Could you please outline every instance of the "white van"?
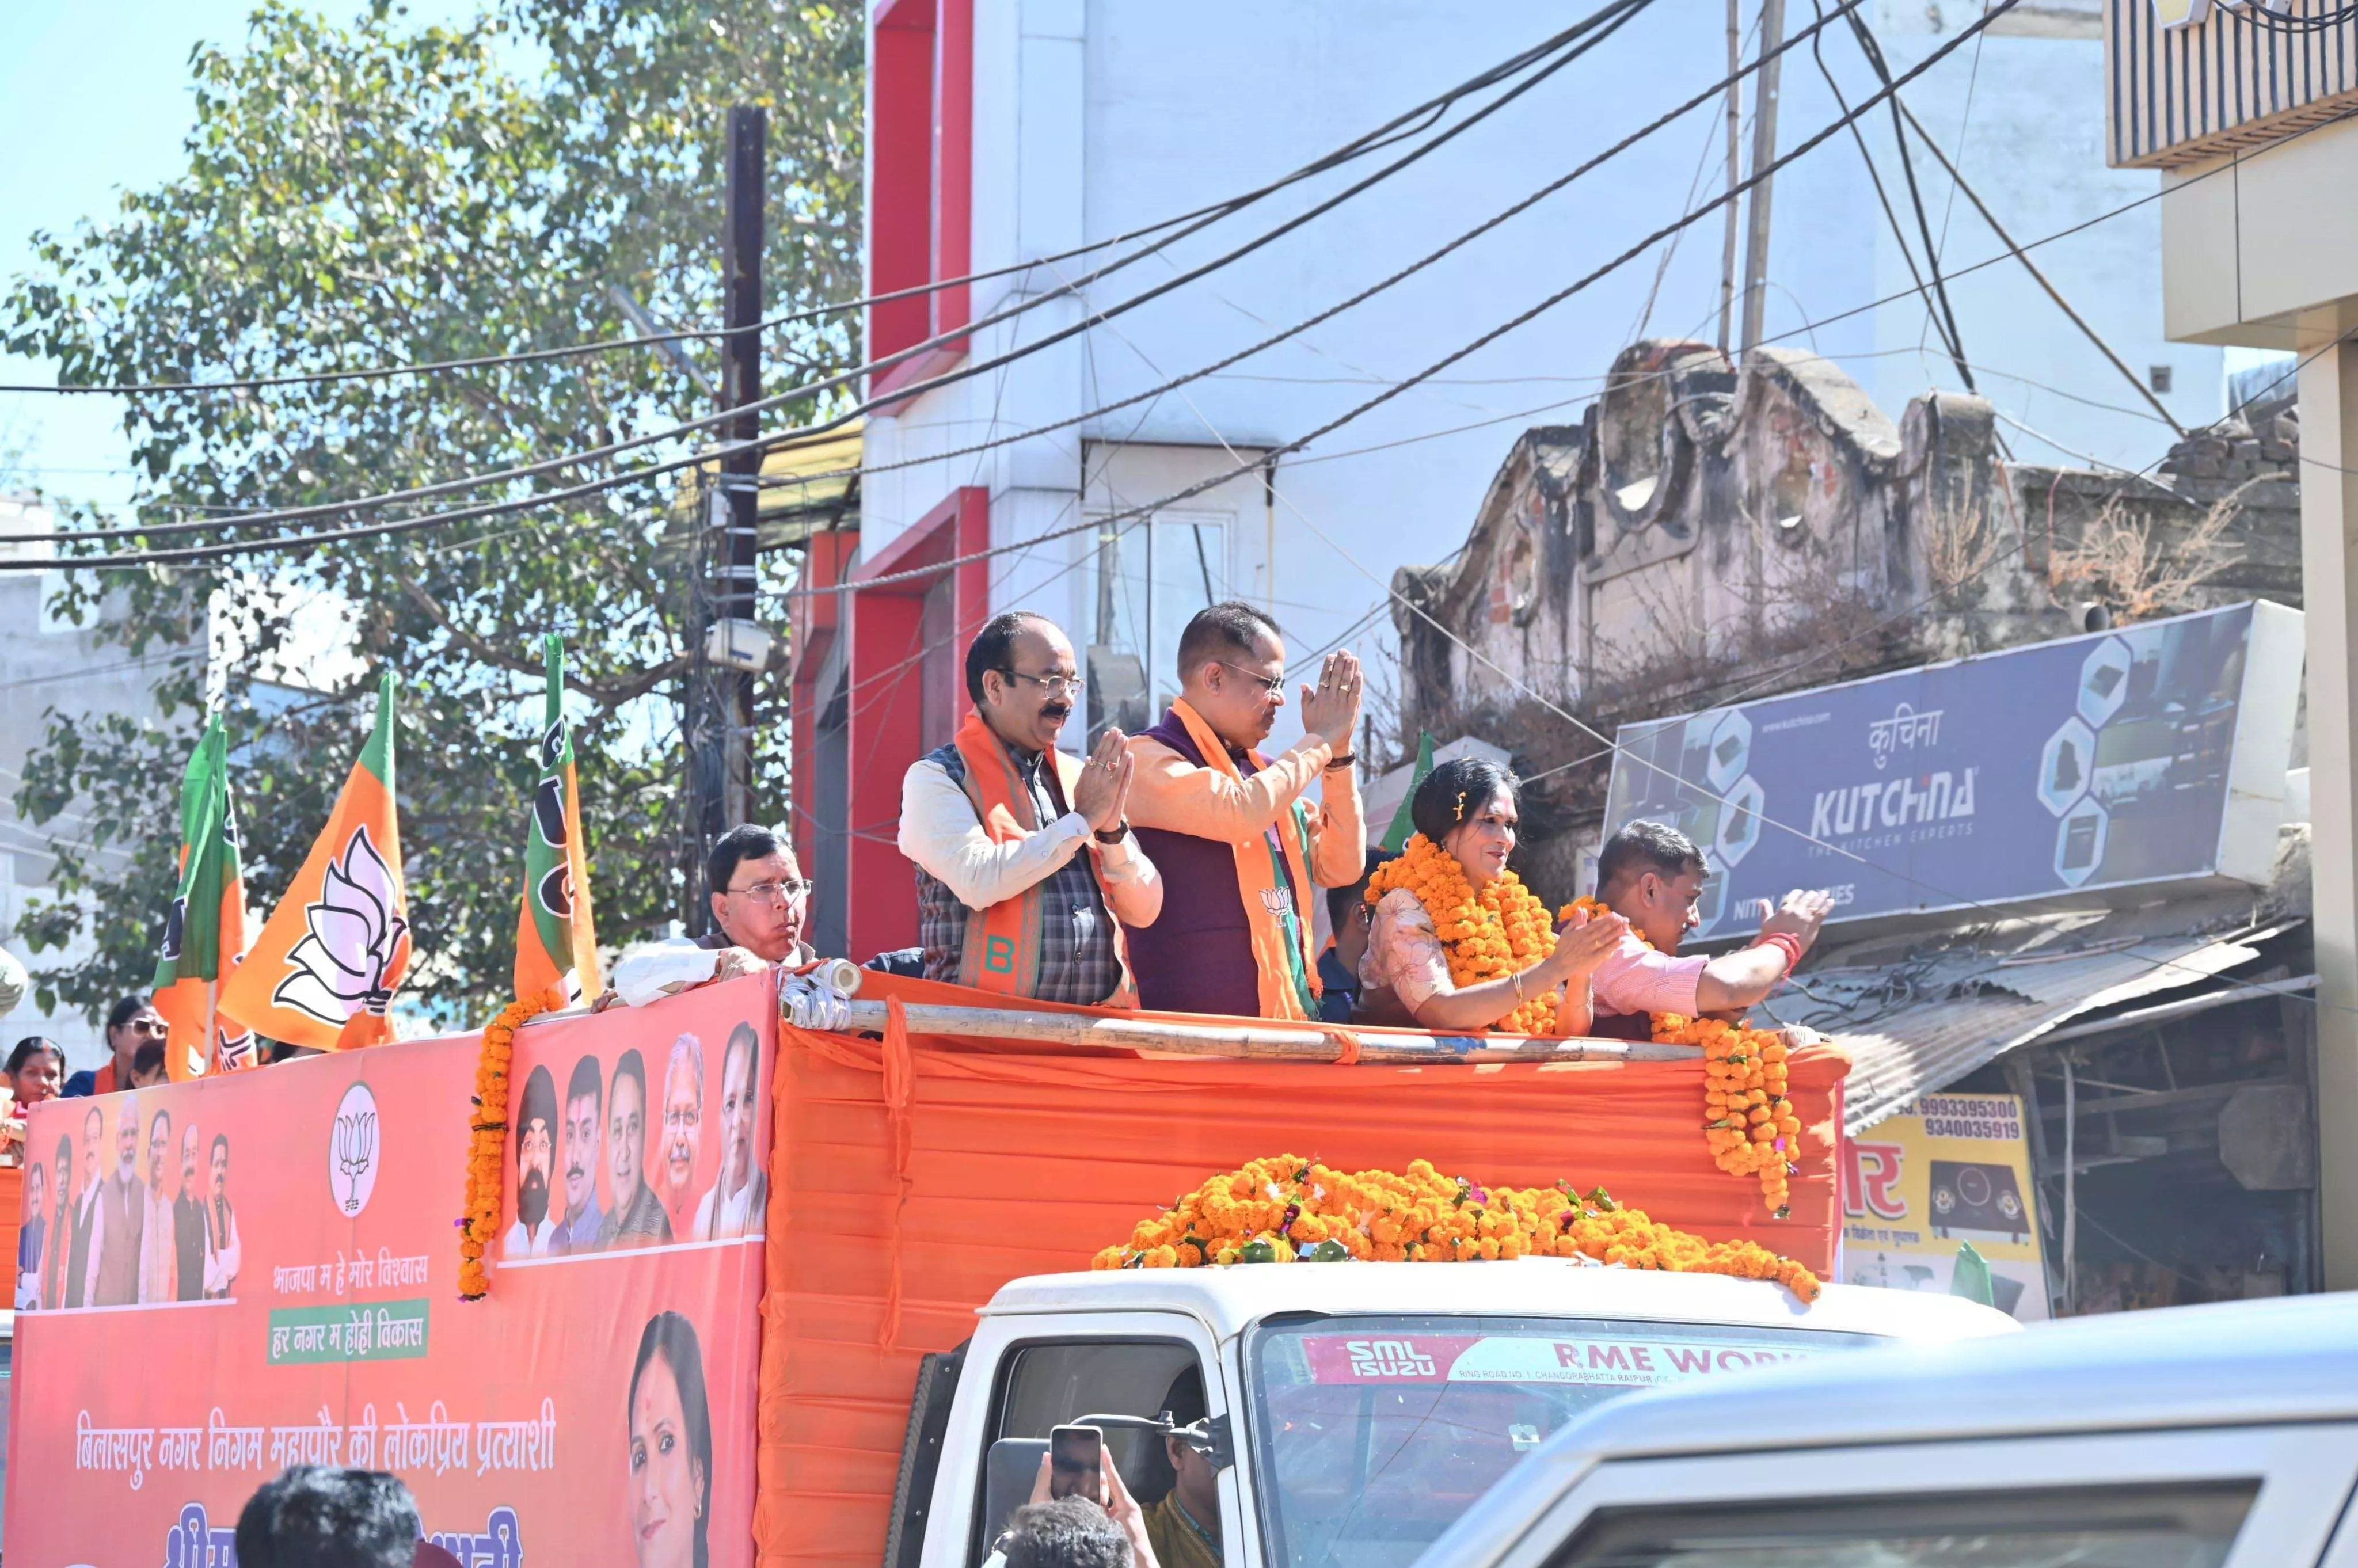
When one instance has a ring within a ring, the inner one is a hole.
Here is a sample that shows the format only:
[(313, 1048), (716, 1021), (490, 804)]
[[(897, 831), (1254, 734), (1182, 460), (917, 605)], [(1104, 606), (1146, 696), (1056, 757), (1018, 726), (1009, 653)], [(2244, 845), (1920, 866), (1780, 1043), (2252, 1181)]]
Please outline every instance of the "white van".
[(2018, 1335), (1942, 1345), (1897, 1346), (1762, 1371), (1716, 1386), (1655, 1391), (1601, 1408), (1556, 1435), (1464, 1513), (1422, 1558), (1418, 1568), (2358, 1568), (2358, 1520), (2350, 1511), (2358, 1473), (2358, 1296), (2344, 1294), (2161, 1310), (2035, 1326)]

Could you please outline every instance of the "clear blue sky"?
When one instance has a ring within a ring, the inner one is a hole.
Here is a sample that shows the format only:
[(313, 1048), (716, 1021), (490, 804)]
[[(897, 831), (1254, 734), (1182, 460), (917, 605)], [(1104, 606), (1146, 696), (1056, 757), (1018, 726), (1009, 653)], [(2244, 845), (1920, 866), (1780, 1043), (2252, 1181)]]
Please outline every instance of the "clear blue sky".
[[(235, 47), (243, 42), (253, 0), (108, 0), (104, 5), (0, 0), (0, 148), (9, 149), (0, 160), (0, 287), (27, 269), (33, 258), (29, 237), (36, 230), (70, 231), (81, 218), (103, 219), (114, 211), (120, 192), (168, 180), (183, 168), (182, 144), (194, 114), (187, 69), (190, 51), (200, 40)], [(36, 483), (56, 495), (117, 503), (128, 493), (127, 454), (112, 399), (0, 395), (0, 489)], [(420, 23), (456, 21), (481, 9), (475, 0), (411, 0), (410, 13)], [(0, 382), (53, 381), (53, 365), (0, 354)], [(319, 8), (339, 20), (362, 13), (362, 0), (327, 0)]]

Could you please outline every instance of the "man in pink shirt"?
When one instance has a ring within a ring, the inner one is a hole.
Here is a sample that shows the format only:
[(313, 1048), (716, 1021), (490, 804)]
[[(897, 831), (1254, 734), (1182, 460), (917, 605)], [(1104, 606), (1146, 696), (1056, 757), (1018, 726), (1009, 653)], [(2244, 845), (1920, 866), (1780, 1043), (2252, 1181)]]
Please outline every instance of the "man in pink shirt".
[(1647, 1038), (1650, 1013), (1735, 1014), (1761, 1001), (1800, 964), (1833, 905), (1830, 894), (1818, 891), (1791, 891), (1772, 909), (1764, 899), (1760, 933), (1752, 945), (1713, 957), (1678, 956), (1684, 935), (1701, 922), (1696, 906), (1706, 875), (1705, 860), (1691, 839), (1668, 825), (1642, 820), (1628, 824), (1607, 840), (1598, 857), (1598, 899), (1630, 923), (1617, 952), (1595, 971), (1591, 983), (1595, 1018), (1591, 1033), (1606, 1038)]

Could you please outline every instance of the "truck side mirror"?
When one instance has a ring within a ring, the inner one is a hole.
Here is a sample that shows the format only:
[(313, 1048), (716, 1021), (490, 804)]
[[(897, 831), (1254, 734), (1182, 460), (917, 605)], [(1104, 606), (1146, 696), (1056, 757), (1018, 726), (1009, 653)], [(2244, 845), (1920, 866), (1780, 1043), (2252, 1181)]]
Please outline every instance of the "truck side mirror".
[(986, 1551), (1007, 1530), (1013, 1512), (1027, 1503), (1050, 1445), (1048, 1439), (1004, 1438), (992, 1442), (986, 1455), (981, 1541)]
[(1207, 1418), (1184, 1427), (1174, 1427), (1169, 1433), (1209, 1459), (1216, 1471), (1232, 1467), (1236, 1461), (1231, 1418), (1224, 1413)]

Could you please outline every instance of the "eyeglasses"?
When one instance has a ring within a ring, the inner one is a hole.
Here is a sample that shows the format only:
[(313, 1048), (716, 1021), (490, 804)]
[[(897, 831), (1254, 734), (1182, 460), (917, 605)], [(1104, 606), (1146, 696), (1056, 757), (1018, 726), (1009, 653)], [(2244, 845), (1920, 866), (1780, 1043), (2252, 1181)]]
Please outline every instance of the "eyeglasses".
[(1030, 682), (1041, 686), (1050, 697), (1077, 697), (1085, 688), (1086, 682), (1077, 676), (1040, 676), (1002, 668), (999, 672), (1011, 680)]
[(1224, 660), (1214, 660), (1217, 664), (1249, 681), (1260, 685), (1268, 695), (1282, 695), (1286, 677), (1282, 673), (1275, 676), (1263, 676)]
[(129, 1022), (124, 1027), (142, 1034), (161, 1038), (168, 1035), (169, 1026), (168, 1022), (159, 1019), (137, 1018)]
[(810, 892), (812, 884), (807, 879), (763, 881), (742, 888), (727, 890), (730, 895), (744, 897), (759, 902), (773, 901), (790, 903), (799, 901)]

